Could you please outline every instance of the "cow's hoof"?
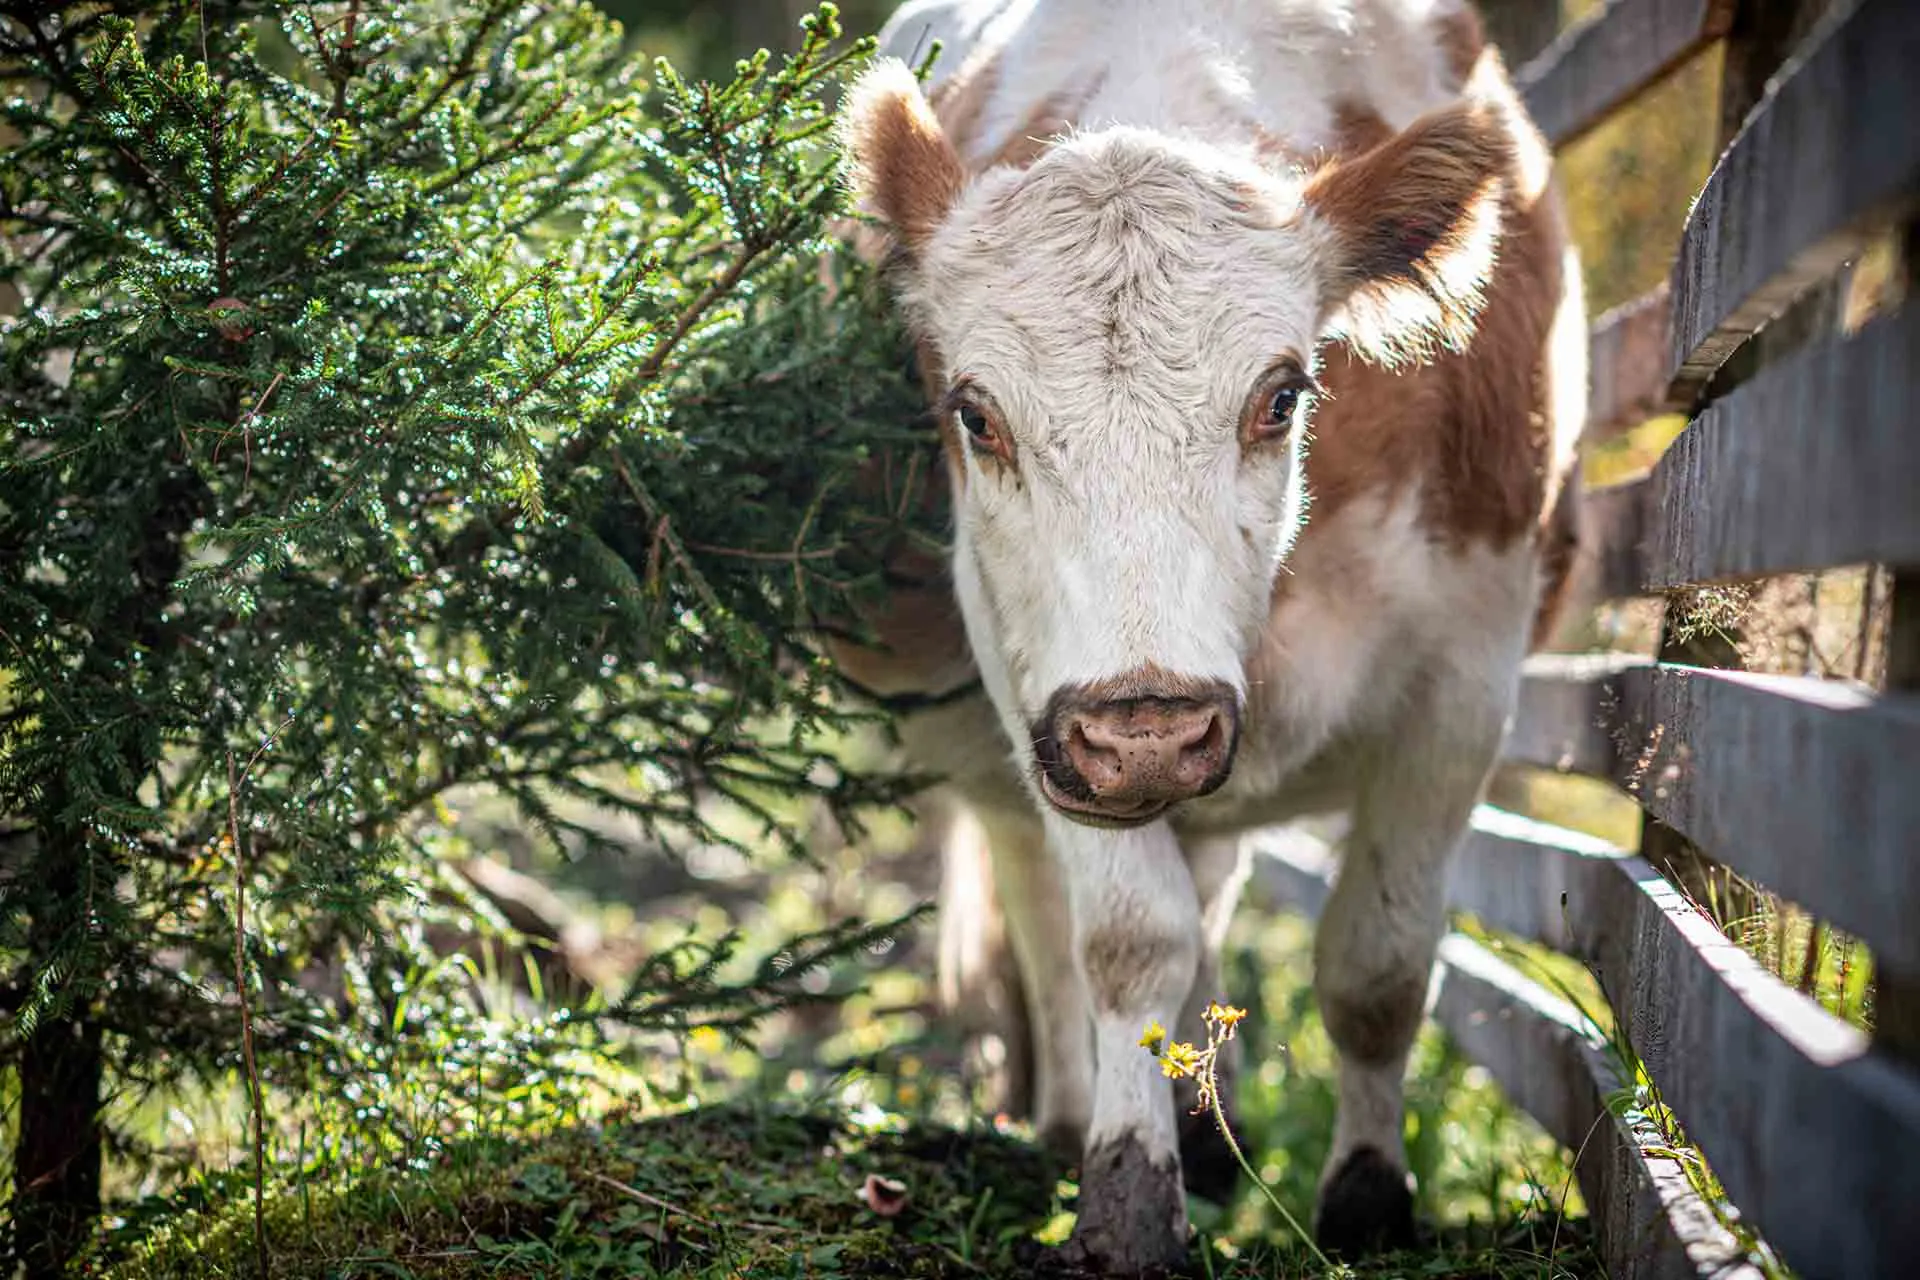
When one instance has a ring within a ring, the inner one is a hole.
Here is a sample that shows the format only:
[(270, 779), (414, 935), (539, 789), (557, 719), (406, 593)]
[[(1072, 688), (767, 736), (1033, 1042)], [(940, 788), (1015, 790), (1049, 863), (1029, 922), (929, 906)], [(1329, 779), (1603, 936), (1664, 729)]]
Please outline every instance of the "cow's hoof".
[(1188, 1256), (1188, 1229), (1179, 1171), (1171, 1158), (1154, 1162), (1138, 1139), (1129, 1137), (1107, 1142), (1088, 1152), (1083, 1163), (1076, 1228), (1064, 1252), (1067, 1260), (1107, 1276), (1161, 1276), (1184, 1263)]
[(1209, 1110), (1197, 1113), (1187, 1111), (1180, 1116), (1179, 1141), (1182, 1174), (1187, 1193), (1223, 1205), (1229, 1202), (1237, 1188), (1241, 1170), (1230, 1145)]
[(1407, 1176), (1374, 1147), (1364, 1145), (1353, 1150), (1322, 1187), (1315, 1218), (1315, 1236), (1321, 1248), (1330, 1254), (1350, 1259), (1415, 1246), (1417, 1239), (1413, 1215), (1413, 1199)]

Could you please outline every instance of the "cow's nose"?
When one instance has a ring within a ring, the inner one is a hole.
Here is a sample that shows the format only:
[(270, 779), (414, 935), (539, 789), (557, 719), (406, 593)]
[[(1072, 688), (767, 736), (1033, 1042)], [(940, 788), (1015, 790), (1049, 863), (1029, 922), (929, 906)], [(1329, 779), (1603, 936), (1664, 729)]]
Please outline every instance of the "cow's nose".
[(1235, 698), (1224, 686), (1201, 697), (1141, 697), (1096, 701), (1070, 697), (1056, 699), (1052, 716), (1036, 737), (1043, 788), (1052, 803), (1070, 815), (1119, 822), (1149, 820), (1170, 805), (1215, 790), (1228, 777), (1236, 734)]

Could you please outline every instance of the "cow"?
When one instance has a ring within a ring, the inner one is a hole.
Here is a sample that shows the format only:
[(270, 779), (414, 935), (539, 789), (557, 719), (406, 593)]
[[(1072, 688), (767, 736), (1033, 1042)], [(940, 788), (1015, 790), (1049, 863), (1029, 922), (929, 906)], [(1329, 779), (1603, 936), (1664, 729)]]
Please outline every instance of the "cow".
[[(1585, 405), (1585, 327), (1577, 267), (1551, 185), (1551, 156), (1465, 0), (919, 0), (898, 10), (841, 109), (842, 145), (938, 423), (953, 534), (942, 574), (909, 576), (872, 616), (867, 644), (835, 647), (852, 679), (907, 706), (900, 732), (915, 762), (945, 775), (955, 815), (946, 845), (942, 987), (959, 1003), (995, 973), (1012, 974), (1037, 1132), (1081, 1161), (1081, 1206), (1070, 1250), (1107, 1273), (1146, 1274), (1186, 1257), (1183, 1182), (1219, 1181), (1219, 1136), (1189, 1120), (1141, 1039), (1150, 1023), (1199, 1040), (1201, 1010), (1219, 991), (1218, 948), (1247, 871), (1245, 833), (1318, 814), (1346, 815), (1341, 870), (1315, 934), (1315, 996), (1339, 1058), (1338, 1116), (1314, 1211), (1321, 1244), (1351, 1254), (1406, 1243), (1415, 1229), (1403, 1136), (1403, 1077), (1444, 925), (1444, 872), (1495, 761), (1524, 660), (1564, 591), (1578, 538), (1574, 450)], [(925, 86), (909, 67), (936, 39), (944, 50)]]

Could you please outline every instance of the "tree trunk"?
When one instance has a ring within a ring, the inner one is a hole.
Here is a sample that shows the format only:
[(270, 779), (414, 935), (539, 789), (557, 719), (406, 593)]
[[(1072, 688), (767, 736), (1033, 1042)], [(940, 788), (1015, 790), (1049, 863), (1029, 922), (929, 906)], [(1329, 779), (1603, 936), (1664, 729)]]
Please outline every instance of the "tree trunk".
[[(84, 993), (64, 1016), (41, 1020), (21, 1045), (19, 1131), (15, 1157), (14, 1222), (13, 1248), (27, 1280), (59, 1280), (89, 1241), (101, 1209), (102, 1138), (99, 1115), (103, 1078), (101, 1027), (90, 1014), (91, 996)], [(79, 883), (55, 883), (47, 897), (53, 909), (34, 924), (29, 949), (36, 958), (49, 954), (63, 929), (62, 909), (80, 901)], [(84, 854), (70, 841), (66, 856), (49, 859), (61, 872), (55, 879), (74, 882)]]

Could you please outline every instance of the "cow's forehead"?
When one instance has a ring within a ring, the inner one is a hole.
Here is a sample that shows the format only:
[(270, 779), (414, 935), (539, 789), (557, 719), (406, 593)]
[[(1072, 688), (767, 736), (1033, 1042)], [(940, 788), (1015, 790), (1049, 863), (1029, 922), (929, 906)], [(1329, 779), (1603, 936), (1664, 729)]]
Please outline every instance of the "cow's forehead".
[(1159, 383), (1167, 393), (1191, 395), (1210, 383), (1243, 379), (1289, 347), (1304, 346), (1317, 316), (1309, 238), (1295, 233), (1296, 212), (1286, 186), (1195, 158), (1162, 140), (1118, 132), (1059, 145), (1029, 171), (990, 173), (963, 197), (919, 264), (920, 312), (959, 375), (978, 363), (1005, 377), (1059, 376)]

